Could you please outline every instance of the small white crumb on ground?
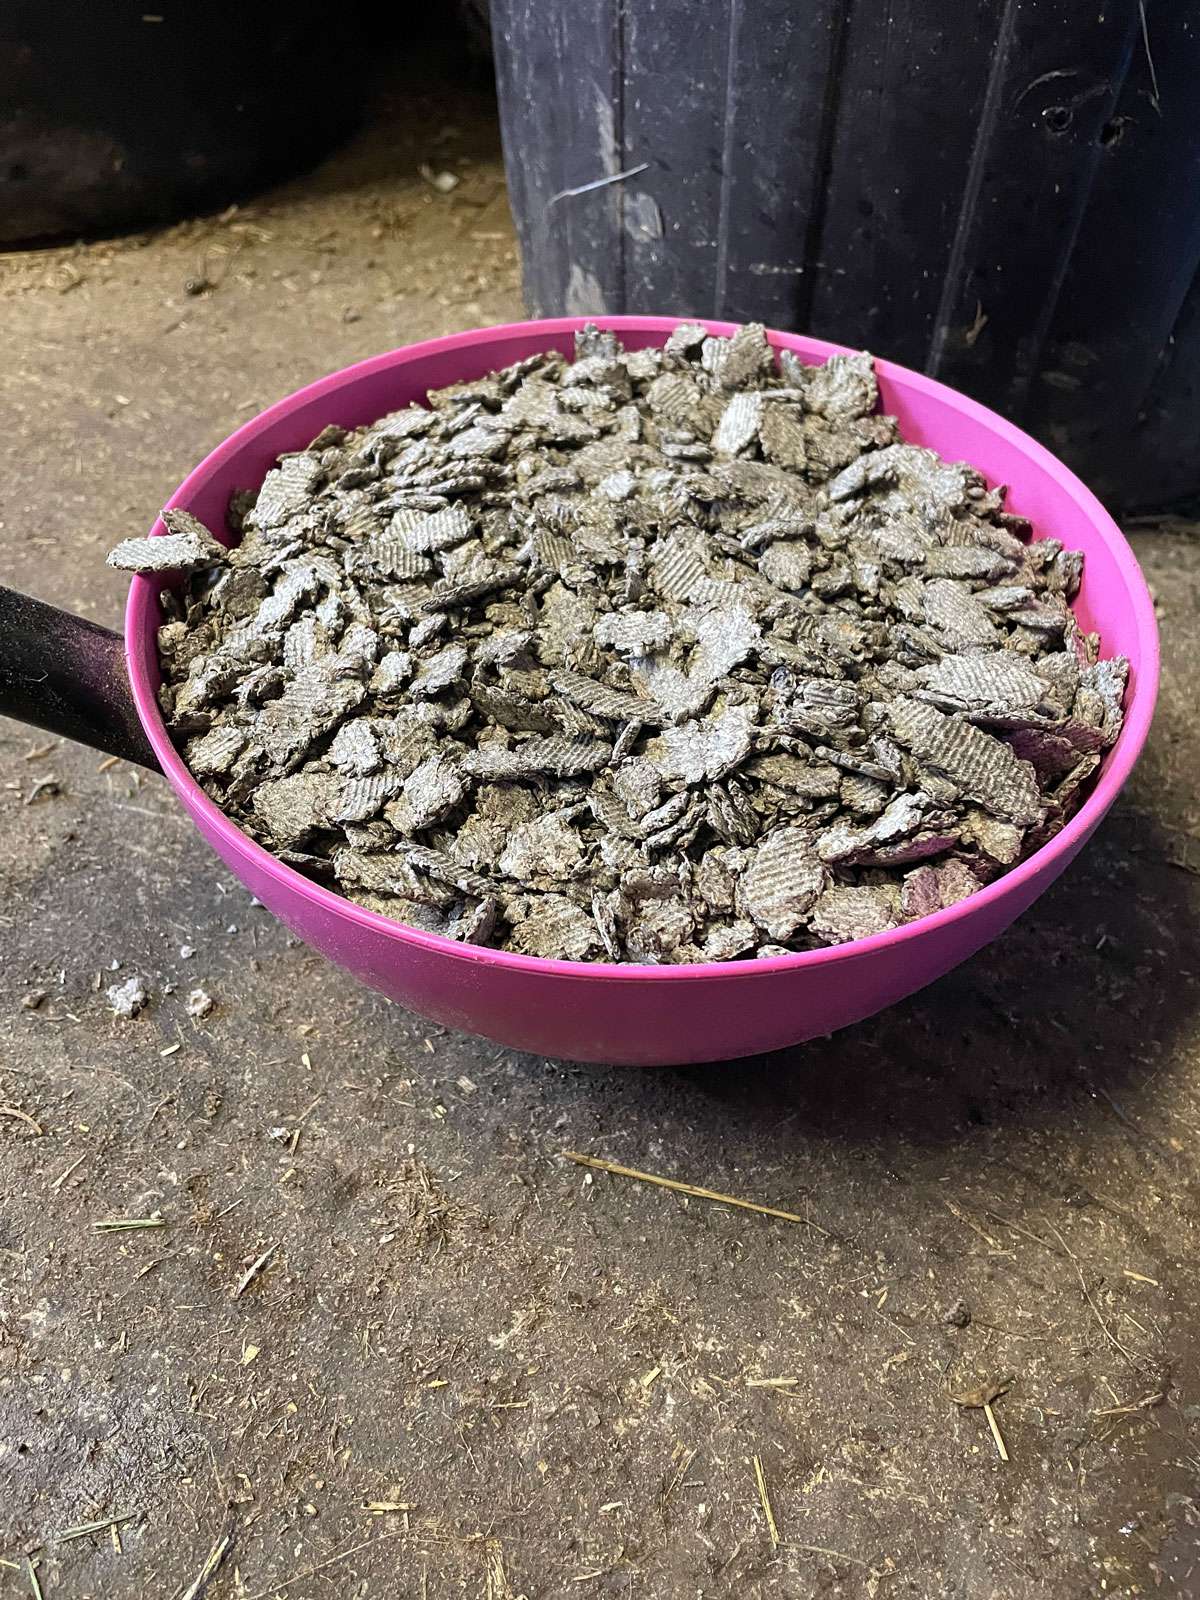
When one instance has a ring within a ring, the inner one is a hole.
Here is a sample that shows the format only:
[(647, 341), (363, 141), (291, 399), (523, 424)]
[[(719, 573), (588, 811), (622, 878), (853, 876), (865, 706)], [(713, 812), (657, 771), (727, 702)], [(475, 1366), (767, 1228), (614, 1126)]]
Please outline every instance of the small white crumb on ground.
[(143, 979), (136, 976), (129, 979), (123, 984), (109, 986), (107, 990), (107, 998), (114, 1015), (118, 1017), (127, 1018), (137, 1015), (146, 1005), (150, 998), (150, 993)]
[(185, 1008), (189, 1016), (195, 1019), (202, 1019), (210, 1015), (214, 1007), (214, 1001), (203, 989), (198, 987), (191, 991), (187, 997)]

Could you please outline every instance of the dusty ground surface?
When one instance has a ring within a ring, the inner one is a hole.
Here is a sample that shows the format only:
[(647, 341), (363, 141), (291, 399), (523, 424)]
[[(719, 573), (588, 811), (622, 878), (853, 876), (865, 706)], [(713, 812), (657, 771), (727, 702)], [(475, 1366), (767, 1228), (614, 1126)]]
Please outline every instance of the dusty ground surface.
[[(652, 1073), (537, 1060), (431, 1028), (355, 985), (287, 936), (216, 864), (160, 780), (0, 721), (0, 1594), (79, 1600), (473, 1596), (933, 1597), (957, 1600), (1200, 1594), (1196, 1485), (1200, 1456), (1200, 996), (1198, 992), (1200, 541), (1180, 529), (1141, 531), (1135, 543), (1161, 601), (1167, 677), (1151, 748), (1115, 814), (1067, 877), (997, 944), (922, 995), (844, 1034), (765, 1059)], [(319, 374), (395, 344), (520, 313), (493, 111), (422, 60), (370, 130), (316, 174), (230, 217), (140, 241), (51, 252), (0, 263), (2, 580), (116, 626), (126, 585), (101, 559), (117, 538), (143, 530), (184, 473), (244, 416)], [(565, 1164), (567, 1147), (807, 1215), (810, 1227), (719, 1207)], [(104, 989), (141, 974), (155, 997), (136, 1021), (114, 1019)], [(1004, 1379), (993, 1413), (1009, 1457), (1002, 1461), (984, 1414), (951, 1398)], [(418, 177), (421, 161), (463, 177), (447, 196)], [(157, 1215), (162, 1226), (103, 1233), (96, 1221)], [(196, 986), (216, 1002), (203, 1022), (184, 1009)]]

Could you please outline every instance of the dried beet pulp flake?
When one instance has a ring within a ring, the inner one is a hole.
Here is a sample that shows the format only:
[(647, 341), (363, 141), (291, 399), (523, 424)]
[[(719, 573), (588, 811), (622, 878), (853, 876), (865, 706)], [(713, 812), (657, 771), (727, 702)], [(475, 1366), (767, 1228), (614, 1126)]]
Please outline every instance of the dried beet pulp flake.
[(184, 573), (182, 597), (163, 593), (161, 703), (195, 775), (214, 801), (267, 849), (367, 906), (424, 929), (539, 957), (679, 963), (735, 960), (863, 938), (953, 904), (1061, 829), (1121, 728), (1126, 662), (1098, 660), (1099, 639), (1081, 634), (1070, 610), (1082, 558), (1030, 533), (974, 469), (902, 441), (894, 420), (881, 415), (870, 356), (837, 357), (814, 369), (785, 352), (778, 368), (758, 325), (725, 340), (684, 323), (663, 348), (626, 353), (613, 335), (588, 327), (577, 336), (575, 362), (542, 354), (349, 433), (332, 424), (231, 507), (232, 550), (185, 512), (164, 513), (171, 538), (124, 542), (109, 559), (124, 570)]

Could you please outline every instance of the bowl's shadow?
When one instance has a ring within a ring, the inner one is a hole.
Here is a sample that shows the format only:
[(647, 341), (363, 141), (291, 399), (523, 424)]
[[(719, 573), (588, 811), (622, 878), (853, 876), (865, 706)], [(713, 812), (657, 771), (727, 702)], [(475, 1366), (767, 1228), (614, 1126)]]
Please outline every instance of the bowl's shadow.
[(1194, 964), (1196, 922), (1189, 872), (1179, 866), (1178, 841), (1142, 812), (1118, 808), (1074, 865), (1011, 929), (958, 969), (908, 1000), (835, 1035), (767, 1055), (677, 1069), (668, 1076), (688, 1100), (688, 1123), (779, 1129), (785, 1123), (858, 1141), (896, 1138), (926, 1144), (958, 1139), (973, 1126), (1048, 1120), (1082, 1095), (1095, 1095), (1115, 1118), (1127, 1116), (1121, 1098), (1154, 1074), (1172, 1037), (1196, 1015), (1200, 1001)]

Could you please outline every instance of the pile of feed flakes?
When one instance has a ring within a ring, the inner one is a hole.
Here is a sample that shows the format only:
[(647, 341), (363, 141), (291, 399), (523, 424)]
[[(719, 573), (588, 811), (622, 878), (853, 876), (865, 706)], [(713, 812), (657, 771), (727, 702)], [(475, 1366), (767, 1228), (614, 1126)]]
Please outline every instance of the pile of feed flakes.
[(973, 468), (901, 441), (895, 420), (880, 414), (870, 356), (837, 356), (815, 369), (782, 351), (778, 368), (760, 325), (721, 339), (685, 323), (660, 348), (625, 352), (614, 335), (589, 327), (577, 336), (575, 363), (544, 353), (349, 433), (333, 424), (230, 506), (237, 547), (227, 551), (188, 513), (167, 512), (168, 537), (127, 541), (109, 559), (126, 570), (190, 572), (182, 597), (163, 593), (161, 705), (195, 775), (216, 805), (283, 861), (365, 906), (419, 929), (539, 957), (661, 963), (716, 962), (804, 950), (875, 934), (952, 904), (996, 877), (1061, 828), (1121, 727), (1126, 661), (1098, 659), (1098, 638), (1080, 634), (1070, 609), (1083, 557), (1031, 532)]

